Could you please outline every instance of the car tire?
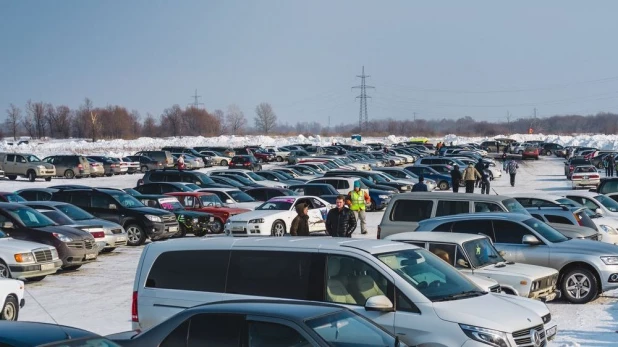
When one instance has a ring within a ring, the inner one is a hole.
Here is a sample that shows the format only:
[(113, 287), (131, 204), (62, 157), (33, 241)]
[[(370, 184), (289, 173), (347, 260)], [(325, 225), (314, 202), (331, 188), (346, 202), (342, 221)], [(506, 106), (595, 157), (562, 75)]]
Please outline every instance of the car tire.
[(280, 220), (276, 220), (273, 224), (271, 228), (271, 235), (276, 237), (280, 237), (285, 235), (286, 231), (286, 226), (284, 222)]
[(13, 175), (7, 175), (8, 179), (11, 180), (16, 180), (17, 176)]
[(64, 172), (64, 177), (67, 179), (72, 179), (76, 177), (74, 172), (73, 171), (69, 169)]
[(83, 265), (69, 265), (71, 266), (62, 267), (62, 270), (67, 271), (74, 271), (79, 269)]
[(31, 170), (27, 172), (27, 177), (30, 182), (34, 182), (36, 179), (36, 173), (33, 171)]
[(282, 162), (283, 161), (283, 157), (279, 156), (277, 156), (276, 159), (277, 162)]
[(17, 321), (19, 314), (19, 304), (17, 300), (14, 296), (10, 295), (6, 299), (0, 313), (0, 320), (13, 321)]
[(450, 186), (449, 185), (447, 181), (440, 181), (438, 184), (438, 188), (441, 190), (448, 190)]
[(11, 278), (10, 268), (8, 266), (4, 261), (0, 260), (0, 278)]
[(522, 155), (523, 154), (523, 150), (519, 150), (517, 153), (517, 154)]
[(220, 165), (221, 166), (228, 166), (228, 162), (225, 160), (221, 160)]
[(113, 248), (105, 248), (100, 252), (105, 253), (110, 253), (116, 249), (116, 247), (111, 247)]
[(52, 179), (52, 177), (46, 177), (45, 180), (46, 182), (50, 182)]
[(30, 277), (26, 279), (29, 282), (38, 282), (42, 280), (47, 277), (46, 275), (44, 276), (40, 276)]
[(146, 238), (145, 232), (144, 232), (143, 228), (136, 224), (129, 224), (125, 229), (127, 232), (127, 245), (132, 246), (139, 246), (143, 244), (145, 242)]
[[(578, 267), (573, 269), (572, 269), (565, 273), (562, 278), (561, 288), (565, 299), (574, 304), (581, 304), (589, 302), (595, 299), (598, 294), (598, 281), (596, 277), (592, 272), (585, 268)], [(587, 292), (582, 297), (582, 291), (587, 288)]]
[(219, 234), (223, 232), (223, 222), (220, 220), (216, 218), (215, 219), (212, 224), (212, 232), (216, 234)]
[(547, 150), (545, 153), (545, 155), (549, 156), (553, 153), (552, 152), (551, 150)]

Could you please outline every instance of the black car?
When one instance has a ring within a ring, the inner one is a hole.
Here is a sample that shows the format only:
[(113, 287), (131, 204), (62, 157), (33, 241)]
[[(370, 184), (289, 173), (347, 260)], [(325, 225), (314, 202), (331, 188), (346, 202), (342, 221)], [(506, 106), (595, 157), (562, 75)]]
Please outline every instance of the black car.
[(57, 324), (33, 322), (9, 321), (0, 321), (0, 346), (5, 347), (29, 347), (34, 346), (57, 347), (99, 346), (100, 347), (121, 347), (121, 346), (97, 334), (84, 330), (72, 327)]
[(132, 188), (142, 194), (163, 194), (173, 192), (184, 192), (193, 191), (200, 188), (199, 186), (190, 183), (168, 182), (160, 182), (156, 183), (151, 183), (140, 185), (134, 188)]
[(201, 172), (195, 172), (181, 171), (173, 169), (164, 169), (162, 170), (152, 170), (145, 173), (142, 179), (139, 179), (137, 183), (138, 186), (143, 184), (159, 182), (173, 182), (192, 183), (203, 188), (227, 188), (228, 186), (217, 183), (212, 180), (211, 177)]
[(263, 168), (258, 162), (256, 158), (252, 155), (236, 155), (231, 159), (229, 163), (228, 168), (233, 169), (244, 169), (252, 171), (259, 171)]
[(274, 197), (283, 196), (293, 196), (300, 195), (289, 189), (269, 187), (263, 187), (261, 188), (255, 188), (245, 191), (245, 193), (251, 196), (257, 201), (267, 201)]
[[(324, 174), (324, 177), (338, 177), (353, 176), (360, 177), (364, 178), (372, 184), (367, 184), (367, 182), (363, 182), (371, 188), (371, 185), (384, 186), (395, 189), (399, 192), (408, 192), (412, 189), (409, 184), (402, 183), (390, 181), (390, 182), (386, 180), (383, 176), (378, 173), (370, 171), (361, 171), (333, 170), (334, 171), (329, 171)], [(381, 187), (376, 189), (382, 189)]]
[(211, 178), (214, 182), (231, 187), (236, 188), (237, 188), (244, 191), (244, 190), (252, 188), (251, 186), (247, 186), (240, 182), (226, 176), (220, 175), (214, 175), (216, 176), (211, 176)]
[(548, 156), (560, 150), (564, 150), (564, 146), (554, 143), (543, 143), (539, 149), (539, 154)]
[(59, 258), (62, 262), (62, 269), (69, 270), (73, 270), (78, 269), (82, 265), (96, 260), (98, 252), (94, 237), (90, 233), (74, 228), (66, 226), (61, 226), (34, 209), (21, 204), (7, 203), (0, 203), (0, 225), (3, 231), (11, 237), (15, 239), (36, 242), (53, 246), (57, 249)]
[(253, 188), (263, 187), (265, 186), (259, 184), (244, 177), (236, 174), (228, 173), (230, 174), (224, 173), (220, 174), (219, 174), (211, 176), (212, 177), (221, 177), (231, 179), (236, 181), (242, 184), (246, 187)]
[(214, 216), (210, 213), (186, 210), (176, 197), (172, 197), (168, 195), (134, 195), (134, 197), (148, 207), (166, 210), (174, 213), (179, 223), (180, 232), (173, 237), (183, 237), (188, 233), (194, 234), (196, 236), (203, 236), (208, 233), (212, 233), (212, 222), (214, 222)]
[(54, 193), (59, 191), (59, 189), (51, 188), (28, 188), (16, 191), (15, 193), (23, 198), (28, 201), (49, 201)]
[(147, 238), (158, 240), (170, 238), (179, 231), (179, 225), (174, 214), (163, 210), (147, 207), (130, 195), (121, 190), (103, 188), (101, 189), (89, 188), (91, 189), (74, 189), (58, 191), (52, 195), (52, 200), (65, 202), (73, 204), (100, 218), (119, 224), (126, 230), (128, 238), (127, 245), (136, 246), (143, 244)]
[(334, 346), (399, 346), (399, 340), (370, 320), (351, 310), (341, 306), (330, 304), (283, 300), (263, 300), (238, 300), (215, 302), (189, 308), (180, 312), (161, 323), (143, 332), (131, 331), (106, 336), (125, 347), (158, 346), (317, 346), (321, 347)]

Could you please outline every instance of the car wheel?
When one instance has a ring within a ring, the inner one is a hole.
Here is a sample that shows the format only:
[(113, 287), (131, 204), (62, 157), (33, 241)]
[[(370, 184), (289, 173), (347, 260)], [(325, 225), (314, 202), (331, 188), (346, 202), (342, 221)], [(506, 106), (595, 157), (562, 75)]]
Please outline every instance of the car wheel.
[(550, 150), (548, 150), (544, 153), (548, 156), (550, 156), (552, 153), (552, 151)]
[(280, 156), (277, 156), (276, 159), (277, 162), (282, 162), (283, 160), (284, 159)]
[(372, 198), (371, 201), (369, 208), (368, 206), (366, 210), (368, 212), (372, 212), (376, 211), (376, 205), (374, 200)]
[(16, 298), (13, 296), (7, 296), (1, 312), (0, 313), (0, 320), (13, 321), (17, 321), (19, 313), (19, 305)]
[(0, 260), (0, 278), (11, 278), (10, 270), (8, 266), (4, 261)]
[(274, 222), (271, 229), (271, 235), (274, 236), (280, 237), (285, 235), (286, 231), (286, 227), (284, 222), (280, 220), (278, 220)]
[(69, 265), (71, 266), (62, 267), (62, 270), (67, 271), (74, 271), (80, 268), (81, 268), (82, 265)]
[(439, 189), (442, 190), (447, 190), (449, 189), (449, 185), (448, 182), (444, 181), (441, 181), (438, 185)]
[(144, 173), (149, 171), (148, 167), (144, 165), (145, 166), (141, 166), (140, 171), (140, 172)]
[(64, 173), (64, 177), (67, 179), (71, 179), (75, 178), (75, 173), (71, 170), (66, 170)]
[(146, 238), (146, 236), (143, 230), (139, 225), (135, 224), (130, 225), (126, 227), (128, 242), (127, 240), (127, 245), (132, 246), (137, 246), (141, 245), (145, 242)]
[(212, 222), (212, 226), (211, 229), (213, 233), (219, 234), (223, 232), (223, 224), (221, 220), (214, 218), (216, 219)]
[(228, 164), (227, 160), (221, 160), (220, 165), (221, 166), (228, 166)]
[(30, 182), (34, 182), (36, 179), (36, 173), (34, 171), (30, 170), (29, 172), (28, 170), (27, 177)]
[(100, 252), (105, 253), (110, 253), (116, 249), (116, 247), (111, 247), (113, 248), (105, 248)]
[(36, 277), (31, 277), (27, 278), (27, 281), (30, 282), (38, 282), (44, 279), (45, 278), (47, 277), (45, 276), (34, 276)]
[(564, 274), (562, 281), (562, 291), (569, 302), (579, 304), (586, 303), (595, 299), (598, 293), (598, 284), (596, 276), (585, 268), (575, 268)]
[(17, 176), (13, 175), (7, 175), (8, 179), (11, 180), (16, 180)]
[(523, 153), (523, 150), (519, 150), (517, 153), (520, 155), (524, 154)]
[(47, 177), (46, 176), (45, 181), (50, 182), (52, 179), (52, 177)]

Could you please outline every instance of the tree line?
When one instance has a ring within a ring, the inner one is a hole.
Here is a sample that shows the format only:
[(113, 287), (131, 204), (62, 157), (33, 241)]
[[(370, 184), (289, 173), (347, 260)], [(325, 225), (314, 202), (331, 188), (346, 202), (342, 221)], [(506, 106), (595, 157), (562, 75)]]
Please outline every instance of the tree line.
[(65, 105), (56, 106), (40, 101), (36, 102), (29, 100), (22, 109), (11, 103), (6, 110), (6, 120), (0, 130), (0, 137), (11, 137), (15, 140), (21, 136), (28, 136), (32, 138), (88, 138), (94, 141), (101, 139), (131, 139), (142, 137), (244, 135), (249, 134), (282, 135), (338, 135), (345, 136), (355, 133), (360, 133), (366, 136), (440, 136), (448, 134), (455, 134), (463, 136), (492, 136), (500, 134), (528, 133), (530, 128), (535, 133), (568, 134), (579, 133), (618, 134), (618, 114), (606, 113), (585, 116), (581, 115), (559, 115), (543, 118), (522, 118), (512, 121), (498, 122), (478, 121), (469, 116), (456, 119), (406, 119), (402, 120), (388, 119), (375, 119), (361, 129), (357, 124), (348, 124), (342, 123), (331, 128), (325, 127), (318, 122), (280, 123), (272, 106), (268, 103), (261, 103), (255, 107), (252, 126), (238, 105), (230, 105), (225, 111), (217, 109), (211, 112), (204, 109), (190, 106), (183, 108), (176, 104), (167, 108), (157, 117), (149, 113), (143, 116), (136, 110), (131, 110), (119, 105), (109, 105), (105, 107), (96, 107), (88, 97), (75, 110)]

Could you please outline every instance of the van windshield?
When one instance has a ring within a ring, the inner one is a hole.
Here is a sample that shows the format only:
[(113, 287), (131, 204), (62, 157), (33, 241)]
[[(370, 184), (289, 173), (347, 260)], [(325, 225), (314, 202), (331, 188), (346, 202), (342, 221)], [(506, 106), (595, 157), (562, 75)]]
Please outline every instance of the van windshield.
[(380, 254), (375, 256), (398, 275), (431, 301), (435, 302), (442, 301), (456, 300), (483, 295), (488, 293), (481, 290), (473, 283), (452, 266), (430, 252), (424, 249), (408, 249), (400, 251)]

